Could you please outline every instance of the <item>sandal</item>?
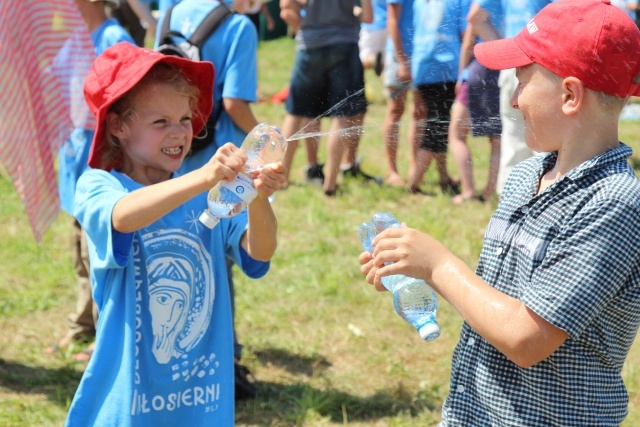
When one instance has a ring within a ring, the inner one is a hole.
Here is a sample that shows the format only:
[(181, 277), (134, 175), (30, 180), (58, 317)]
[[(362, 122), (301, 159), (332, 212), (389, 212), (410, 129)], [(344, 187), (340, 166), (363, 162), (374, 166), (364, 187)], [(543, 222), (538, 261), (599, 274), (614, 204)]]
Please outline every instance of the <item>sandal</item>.
[(460, 186), (460, 182), (452, 179), (447, 180), (449, 181), (440, 181), (439, 185), (441, 190), (444, 194), (453, 195), (457, 195), (461, 193)]

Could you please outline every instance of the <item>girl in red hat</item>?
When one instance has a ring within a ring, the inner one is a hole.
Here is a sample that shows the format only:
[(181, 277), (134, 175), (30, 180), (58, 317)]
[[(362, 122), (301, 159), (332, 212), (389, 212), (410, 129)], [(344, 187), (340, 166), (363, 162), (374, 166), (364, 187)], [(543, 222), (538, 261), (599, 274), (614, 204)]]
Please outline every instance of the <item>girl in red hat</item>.
[(243, 168), (247, 156), (233, 144), (226, 144), (201, 168), (177, 178), (172, 177), (190, 150), (193, 136), (201, 130), (212, 108), (213, 66), (206, 62), (194, 62), (126, 44), (117, 44), (97, 58), (85, 82), (85, 97), (98, 122), (89, 162), (92, 168), (79, 179), (74, 214), (89, 236), (92, 289), (99, 313), (95, 351), (86, 369), (71, 406), (66, 425), (148, 425), (152, 426), (199, 425), (231, 426), (234, 422), (234, 382), (231, 309), (224, 257), (230, 256), (249, 277), (258, 278), (267, 272), (276, 247), (276, 220), (267, 198), (285, 182), (285, 169), (280, 163), (263, 168), (252, 177), (259, 194), (244, 213), (222, 221), (211, 231), (197, 220), (206, 203), (206, 192), (221, 180), (232, 180)]

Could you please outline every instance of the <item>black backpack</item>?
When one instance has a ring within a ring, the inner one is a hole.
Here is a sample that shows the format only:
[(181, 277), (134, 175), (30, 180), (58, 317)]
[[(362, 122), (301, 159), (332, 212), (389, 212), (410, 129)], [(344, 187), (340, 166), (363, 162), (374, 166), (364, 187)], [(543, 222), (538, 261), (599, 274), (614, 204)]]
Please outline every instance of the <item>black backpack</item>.
[[(203, 45), (221, 24), (223, 22), (234, 13), (231, 9), (221, 2), (219, 6), (215, 8), (207, 15), (199, 26), (195, 30), (189, 40), (178, 31), (170, 30), (170, 19), (172, 10), (176, 4), (172, 5), (166, 10), (159, 39), (159, 46), (156, 50), (166, 55), (171, 55), (193, 60), (198, 61), (202, 60), (200, 52)], [(203, 129), (193, 140), (191, 150), (191, 154), (198, 152), (213, 142), (215, 134), (215, 128), (219, 117), (223, 109), (223, 105), (214, 105), (212, 112), (207, 121)], [(181, 41), (174, 41), (176, 39)]]

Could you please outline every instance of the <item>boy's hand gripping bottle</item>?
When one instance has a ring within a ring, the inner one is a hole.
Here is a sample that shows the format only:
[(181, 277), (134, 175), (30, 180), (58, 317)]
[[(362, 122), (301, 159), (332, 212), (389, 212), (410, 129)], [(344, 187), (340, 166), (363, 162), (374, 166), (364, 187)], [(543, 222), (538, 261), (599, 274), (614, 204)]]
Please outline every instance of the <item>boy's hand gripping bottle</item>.
[(282, 160), (287, 146), (286, 140), (277, 126), (270, 126), (264, 123), (260, 123), (248, 134), (240, 148), (244, 151), (248, 158), (243, 172), (238, 174), (233, 181), (221, 181), (210, 190), (207, 198), (208, 208), (203, 211), (199, 218), (202, 223), (209, 228), (214, 228), (221, 218), (228, 218), (236, 215), (245, 209), (248, 205), (258, 194), (254, 187), (250, 176), (253, 171), (261, 169), (264, 165)]
[[(435, 318), (437, 311), (437, 299), (436, 294), (433, 290), (425, 281), (402, 275), (390, 275), (382, 278), (382, 283), (393, 295), (394, 308), (402, 318), (417, 329), (421, 337), (426, 341), (432, 341), (439, 337), (440, 329)], [(377, 213), (373, 215), (372, 222), (363, 223), (360, 227), (360, 238), (363, 248), (367, 251), (373, 251), (372, 241), (377, 234), (388, 228), (400, 227), (399, 223), (395, 217), (389, 213)]]

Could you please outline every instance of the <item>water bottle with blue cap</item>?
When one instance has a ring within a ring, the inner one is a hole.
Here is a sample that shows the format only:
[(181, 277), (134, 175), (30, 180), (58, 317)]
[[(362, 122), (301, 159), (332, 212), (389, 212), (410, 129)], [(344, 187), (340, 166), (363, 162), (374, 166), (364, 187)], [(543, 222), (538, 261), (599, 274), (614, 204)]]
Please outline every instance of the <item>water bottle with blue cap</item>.
[[(437, 308), (437, 297), (435, 291), (423, 280), (401, 275), (391, 275), (382, 278), (382, 282), (386, 289), (392, 292), (395, 311), (406, 321), (417, 329), (422, 339), (426, 341), (432, 341), (440, 336), (440, 329), (436, 320)], [(359, 227), (360, 239), (364, 250), (373, 252), (374, 248), (372, 242), (376, 235), (388, 228), (394, 228), (402, 226), (391, 213), (375, 213), (371, 222), (365, 222)]]

